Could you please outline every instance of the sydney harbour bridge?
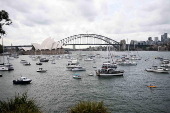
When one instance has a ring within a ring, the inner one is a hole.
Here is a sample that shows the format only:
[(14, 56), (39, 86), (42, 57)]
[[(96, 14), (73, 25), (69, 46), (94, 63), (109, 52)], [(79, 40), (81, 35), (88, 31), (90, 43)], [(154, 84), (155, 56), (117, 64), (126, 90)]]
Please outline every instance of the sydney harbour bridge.
[[(71, 36), (68, 37), (58, 41), (60, 43), (64, 46), (70, 45), (74, 45), (72, 46), (75, 47), (75, 45), (102, 45), (100, 46), (105, 45), (110, 45), (116, 47), (114, 48), (118, 48), (122, 45), (120, 43), (116, 41), (111, 38), (105, 36), (94, 34), (80, 34)], [(19, 45), (15, 46), (4, 46), (4, 48), (17, 47), (15, 48), (20, 47), (33, 47), (33, 45)]]
[[(71, 45), (73, 45), (73, 49), (75, 49), (75, 45), (101, 45), (99, 46), (108, 45), (112, 46), (116, 49), (113, 50), (120, 50), (120, 49), (123, 45), (126, 49), (128, 45), (125, 43), (123, 44), (114, 40), (113, 38), (108, 37), (96, 34), (79, 34), (77, 35), (70, 36), (68, 37), (63, 39), (58, 41), (58, 42), (64, 46)], [(13, 47), (17, 48), (20, 47), (33, 47), (33, 45), (18, 45), (16, 46), (4, 46), (4, 50), (5, 49)], [(149, 46), (147, 45), (139, 45), (142, 46)], [(131, 45), (129, 46), (133, 46), (135, 45)]]

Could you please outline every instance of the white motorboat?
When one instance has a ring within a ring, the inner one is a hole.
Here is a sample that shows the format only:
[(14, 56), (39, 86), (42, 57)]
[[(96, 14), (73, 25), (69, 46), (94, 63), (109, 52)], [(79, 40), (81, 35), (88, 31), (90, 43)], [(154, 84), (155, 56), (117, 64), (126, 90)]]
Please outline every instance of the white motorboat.
[(97, 76), (123, 76), (124, 71), (123, 70), (119, 70), (119, 71), (112, 68), (105, 69), (103, 68), (96, 71), (96, 73)]
[(86, 71), (86, 68), (81, 67), (77, 67), (70, 70), (74, 71)]
[(51, 62), (51, 64), (56, 64), (55, 60), (53, 59)]
[(93, 73), (89, 73), (89, 76), (93, 76)]
[(153, 70), (153, 72), (162, 73), (170, 73), (168, 71), (170, 70), (163, 67), (157, 67), (157, 68)]
[(170, 67), (170, 63), (166, 64), (162, 64), (161, 67), (165, 67), (169, 68)]
[(9, 69), (7, 66), (1, 65), (0, 66), (0, 71), (8, 71)]
[(46, 72), (47, 70), (42, 69), (44, 68), (40, 68), (36, 71), (39, 72)]
[(76, 79), (81, 79), (81, 76), (78, 74), (76, 74), (72, 77)]
[(18, 80), (13, 80), (13, 84), (29, 84), (32, 80), (25, 77), (22, 77)]
[(74, 59), (75, 60), (69, 60), (67, 65), (65, 66), (70, 69), (71, 68), (72, 69), (73, 68), (77, 68), (82, 67), (78, 62), (78, 61)]
[(26, 63), (27, 61), (28, 60), (21, 59), (20, 63)]
[(10, 63), (5, 63), (4, 66), (8, 67), (9, 70), (14, 70), (14, 68), (12, 64)]
[(137, 63), (133, 61), (132, 61), (127, 60), (123, 61), (119, 63), (118, 64), (118, 65), (127, 66), (136, 66), (137, 64)]
[(117, 68), (117, 64), (108, 62), (104, 62), (102, 65), (102, 68)]
[(153, 66), (150, 68), (145, 69), (145, 71), (149, 72), (153, 72), (156, 68), (157, 70), (157, 66)]
[(93, 61), (94, 59), (90, 57), (85, 59), (83, 60), (85, 61)]

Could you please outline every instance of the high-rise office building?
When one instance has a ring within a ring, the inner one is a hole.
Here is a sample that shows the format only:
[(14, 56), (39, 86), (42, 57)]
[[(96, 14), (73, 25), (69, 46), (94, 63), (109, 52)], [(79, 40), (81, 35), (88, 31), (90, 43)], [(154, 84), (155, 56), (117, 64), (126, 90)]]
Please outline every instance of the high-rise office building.
[(154, 37), (154, 41), (157, 42), (158, 42), (158, 37)]

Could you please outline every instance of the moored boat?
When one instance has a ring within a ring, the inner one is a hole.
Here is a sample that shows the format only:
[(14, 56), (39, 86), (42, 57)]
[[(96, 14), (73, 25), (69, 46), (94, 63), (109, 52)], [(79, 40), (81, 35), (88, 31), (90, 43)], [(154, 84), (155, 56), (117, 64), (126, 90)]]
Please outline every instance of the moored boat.
[(28, 84), (33, 80), (26, 78), (28, 77), (22, 77), (18, 80), (13, 80), (13, 84)]
[(170, 70), (163, 67), (157, 67), (157, 68), (153, 70), (153, 72), (162, 73), (170, 73), (168, 71)]
[(81, 76), (78, 74), (76, 74), (72, 77), (76, 79), (81, 79)]
[(86, 68), (80, 67), (76, 67), (70, 70), (74, 71), (86, 71)]
[(40, 68), (36, 71), (39, 72), (46, 72), (47, 70), (42, 69), (44, 68)]
[(43, 63), (40, 62), (36, 63), (36, 65), (43, 65), (41, 64)]
[(96, 71), (96, 73), (97, 76), (123, 76), (124, 72), (123, 70), (116, 70), (112, 68), (103, 69), (105, 68), (103, 68)]

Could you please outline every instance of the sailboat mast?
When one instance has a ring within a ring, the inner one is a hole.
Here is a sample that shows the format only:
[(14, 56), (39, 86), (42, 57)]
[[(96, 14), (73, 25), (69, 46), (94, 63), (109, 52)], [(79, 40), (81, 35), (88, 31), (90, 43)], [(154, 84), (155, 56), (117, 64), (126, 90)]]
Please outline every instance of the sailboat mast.
[(3, 40), (3, 36), (2, 38), (2, 43), (3, 55), (3, 64), (4, 62), (4, 49)]

